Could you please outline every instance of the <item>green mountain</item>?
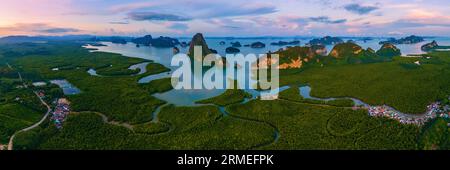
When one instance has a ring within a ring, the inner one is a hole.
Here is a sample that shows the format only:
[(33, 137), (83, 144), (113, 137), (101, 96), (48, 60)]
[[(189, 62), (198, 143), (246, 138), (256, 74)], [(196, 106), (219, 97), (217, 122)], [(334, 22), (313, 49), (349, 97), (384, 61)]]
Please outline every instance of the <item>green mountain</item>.
[(382, 57), (386, 57), (391, 58), (395, 56), (400, 56), (401, 54), (400, 48), (399, 50), (395, 45), (389, 43), (385, 43), (376, 53), (378, 55)]

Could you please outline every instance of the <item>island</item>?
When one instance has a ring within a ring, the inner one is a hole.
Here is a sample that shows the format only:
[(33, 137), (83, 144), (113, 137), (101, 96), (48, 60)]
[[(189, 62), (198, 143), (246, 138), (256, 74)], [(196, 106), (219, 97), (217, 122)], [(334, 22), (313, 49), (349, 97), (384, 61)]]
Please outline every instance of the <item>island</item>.
[(227, 47), (225, 51), (227, 52), (225, 53), (231, 54), (238, 53), (241, 51), (237, 48), (233, 47)]
[(450, 48), (450, 46), (443, 46), (437, 45), (439, 44), (435, 41), (430, 42), (432, 43), (423, 44), (425, 45), (421, 46), (421, 50), (426, 52), (433, 51), (445, 50), (449, 50)]
[(234, 42), (231, 42), (232, 47), (242, 47), (241, 43), (238, 41)]
[(300, 41), (296, 40), (292, 41), (289, 42), (285, 41), (272, 42), (271, 45), (275, 46), (279, 46), (292, 45), (296, 45), (300, 44)]
[(253, 43), (249, 46), (252, 48), (265, 48), (266, 45), (264, 43), (260, 42), (257, 42)]
[(310, 40), (309, 43), (311, 45), (332, 45), (341, 43), (345, 43), (344, 42), (341, 38), (337, 37), (326, 36), (322, 38), (318, 38)]
[(151, 46), (161, 48), (170, 48), (180, 44), (180, 43), (177, 39), (173, 38), (160, 36), (160, 37), (154, 39), (151, 35), (146, 35), (146, 36), (133, 39), (134, 40), (131, 40), (133, 43), (142, 45), (147, 46)]
[(414, 44), (419, 43), (424, 41), (424, 38), (418, 36), (412, 35), (410, 36), (398, 39), (394, 38), (389, 38), (388, 40), (379, 42), (379, 44), (384, 44), (388, 43), (393, 44)]

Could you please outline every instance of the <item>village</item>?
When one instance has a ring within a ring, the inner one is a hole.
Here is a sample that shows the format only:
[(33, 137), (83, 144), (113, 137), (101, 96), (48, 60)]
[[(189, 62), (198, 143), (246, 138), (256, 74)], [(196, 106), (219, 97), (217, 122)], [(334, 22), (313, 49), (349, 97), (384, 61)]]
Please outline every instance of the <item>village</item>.
[(55, 101), (55, 103), (56, 105), (52, 113), (51, 119), (54, 123), (56, 127), (56, 128), (60, 129), (63, 127), (63, 123), (67, 117), (67, 116), (70, 112), (70, 102), (65, 98), (61, 98)]
[[(53, 121), (57, 129), (61, 129), (63, 127), (63, 123), (70, 112), (70, 102), (65, 98), (60, 98), (55, 100), (54, 100), (52, 104), (55, 106), (51, 114), (51, 116), (50, 120)], [(47, 86), (47, 83), (45, 82), (36, 82), (32, 83), (32, 85), (37, 88), (45, 86)], [(45, 91), (43, 90), (38, 90), (37, 93), (39, 97), (44, 98), (46, 97)]]
[(369, 115), (375, 117), (386, 117), (397, 120), (401, 123), (406, 124), (413, 124), (421, 126), (428, 122), (429, 121), (438, 117), (446, 118), (450, 118), (450, 106), (446, 105), (442, 107), (440, 102), (435, 102), (427, 106), (427, 111), (423, 114), (418, 115), (410, 114), (405, 114), (398, 111), (391, 107), (385, 105), (381, 106), (369, 106), (368, 111), (369, 111)]

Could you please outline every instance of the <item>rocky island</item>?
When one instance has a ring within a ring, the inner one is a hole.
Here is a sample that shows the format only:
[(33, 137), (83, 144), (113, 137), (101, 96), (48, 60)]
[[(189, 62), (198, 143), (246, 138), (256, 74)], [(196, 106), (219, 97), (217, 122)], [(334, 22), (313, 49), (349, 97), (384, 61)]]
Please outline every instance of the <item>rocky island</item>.
[(279, 46), (292, 45), (296, 45), (300, 44), (300, 41), (296, 40), (288, 42), (286, 41), (280, 41), (271, 43), (271, 45), (275, 46)]
[(414, 44), (419, 43), (424, 41), (425, 40), (421, 37), (413, 35), (410, 36), (398, 39), (394, 38), (390, 38), (386, 41), (382, 41), (378, 43), (380, 44), (384, 44), (388, 43), (395, 44)]
[(176, 45), (180, 44), (180, 42), (176, 39), (168, 37), (165, 37), (161, 36), (155, 39), (153, 39), (151, 35), (146, 35), (146, 36), (133, 39), (132, 42), (140, 45), (157, 47), (160, 48), (168, 48), (173, 47)]
[(325, 36), (327, 37), (313, 39), (309, 41), (309, 44), (312, 45), (332, 45), (341, 43), (345, 43), (344, 42), (341, 38), (337, 37)]
[(428, 43), (422, 46), (421, 45), (421, 50), (425, 52), (433, 51), (438, 50), (443, 50), (450, 49), (450, 46), (443, 46), (437, 45), (439, 44), (435, 41), (430, 42), (432, 43)]
[(400, 48), (399, 50), (395, 45), (389, 43), (385, 43), (376, 53), (378, 55), (384, 57), (389, 57), (400, 56), (401, 54)]
[(194, 53), (194, 47), (197, 46), (201, 46), (202, 48), (202, 56), (205, 56), (214, 52), (218, 53), (214, 49), (213, 51), (209, 48), (202, 34), (200, 33), (198, 33), (194, 35), (190, 43), (190, 47), (189, 50), (187, 54), (191, 57), (193, 57)]
[(237, 41), (235, 42), (231, 42), (232, 47), (242, 47), (241, 43)]
[(238, 53), (241, 51), (237, 48), (233, 47), (230, 47), (226, 48), (226, 53), (231, 54)]
[(253, 43), (249, 46), (252, 48), (265, 48), (266, 45), (264, 43), (260, 42), (257, 42)]
[(124, 39), (119, 37), (112, 37), (111, 40), (112, 43), (117, 44), (125, 44), (128, 42)]

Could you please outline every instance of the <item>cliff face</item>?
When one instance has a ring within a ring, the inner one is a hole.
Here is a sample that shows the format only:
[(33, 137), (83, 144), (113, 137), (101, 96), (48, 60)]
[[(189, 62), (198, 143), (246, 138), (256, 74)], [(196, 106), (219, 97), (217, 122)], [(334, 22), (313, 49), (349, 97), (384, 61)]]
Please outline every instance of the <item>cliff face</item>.
[(378, 55), (382, 57), (389, 57), (400, 56), (401, 54), (400, 48), (399, 50), (395, 45), (388, 43), (384, 44), (383, 45), (376, 53)]
[(352, 43), (342, 43), (334, 46), (333, 50), (331, 51), (330, 56), (335, 58), (337, 59), (341, 59), (349, 57), (356, 57), (360, 55), (364, 50), (362, 47), (356, 44)]
[[(334, 47), (328, 56), (327, 51), (324, 45), (301, 46), (289, 47), (285, 49), (282, 49), (274, 53), (270, 53), (269, 56), (275, 54), (279, 54), (279, 69), (293, 69), (302, 68), (310, 66), (322, 66), (330, 64), (352, 64), (369, 63), (389, 61), (393, 59), (391, 57), (401, 55), (400, 50), (391, 44), (386, 44), (377, 52), (370, 48), (364, 49), (360, 46), (356, 44), (351, 42), (345, 43), (340, 43), (334, 46)], [(269, 62), (265, 57), (259, 61)], [(379, 53), (380, 55), (376, 54)]]
[(312, 47), (304, 46), (306, 47), (294, 46), (296, 47), (291, 47), (284, 49), (286, 50), (281, 50), (275, 53), (279, 55), (279, 67), (280, 69), (301, 68), (306, 64), (310, 63), (319, 62), (321, 57), (325, 52), (326, 54), (326, 50), (324, 46), (310, 46)]
[(348, 43), (344, 43), (336, 45), (333, 49), (329, 55), (332, 58), (336, 59), (337, 63), (346, 64), (353, 64), (368, 63), (388, 61), (392, 59), (393, 56), (401, 55), (400, 50), (395, 47), (394, 45), (390, 44), (385, 44), (381, 49), (376, 52), (372, 48), (364, 49), (359, 45), (349, 42)]
[(323, 56), (327, 55), (327, 51), (328, 52), (325, 46), (321, 45), (312, 45), (311, 47), (314, 52), (319, 55)]
[(198, 33), (194, 35), (190, 43), (190, 47), (188, 53), (189, 56), (193, 57), (194, 55), (194, 46), (201, 46), (202, 48), (202, 55), (205, 56), (211, 53), (212, 53), (207, 44), (202, 34), (200, 33)]

